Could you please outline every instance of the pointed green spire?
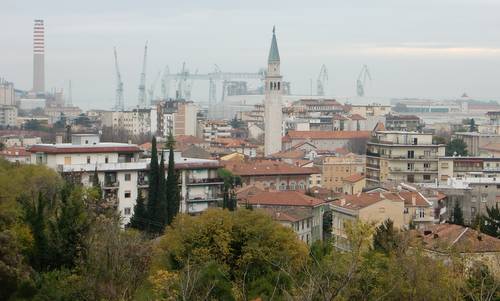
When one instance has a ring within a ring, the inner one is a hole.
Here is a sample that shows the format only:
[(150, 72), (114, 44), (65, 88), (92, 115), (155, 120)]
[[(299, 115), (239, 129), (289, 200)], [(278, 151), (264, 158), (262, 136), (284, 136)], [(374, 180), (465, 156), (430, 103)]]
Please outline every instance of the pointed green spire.
[(280, 60), (279, 52), (278, 50), (277, 41), (275, 33), (275, 26), (273, 26), (273, 34), (270, 51), (269, 53), (268, 62), (269, 63), (279, 62)]

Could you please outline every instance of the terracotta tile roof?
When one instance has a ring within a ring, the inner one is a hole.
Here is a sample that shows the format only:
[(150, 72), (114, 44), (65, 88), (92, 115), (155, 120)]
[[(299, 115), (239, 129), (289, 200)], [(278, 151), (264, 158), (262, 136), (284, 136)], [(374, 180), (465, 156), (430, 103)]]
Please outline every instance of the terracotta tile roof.
[(318, 139), (347, 139), (366, 138), (370, 138), (372, 132), (368, 131), (289, 131), (285, 137), (289, 136), (288, 137), (292, 139), (309, 139), (313, 140)]
[(473, 229), (453, 224), (440, 224), (438, 225), (433, 225), (425, 229), (419, 230), (414, 230), (412, 234), (423, 241), (424, 248), (440, 252), (445, 252), (453, 249), (462, 252), (470, 253), (493, 252), (500, 252), (500, 239), (481, 233)]
[(270, 155), (270, 157), (274, 158), (289, 159), (303, 159), (305, 156), (305, 151), (298, 149), (291, 149), (293, 150), (281, 151)]
[(263, 185), (260, 185), (260, 183), (258, 184), (254, 184), (245, 186), (241, 188), (240, 188), (235, 192), (238, 200), (246, 200), (247, 198), (255, 195), (265, 191)]
[(300, 167), (285, 163), (277, 161), (265, 160), (254, 160), (246, 162), (224, 162), (226, 168), (235, 174), (241, 176), (253, 176), (260, 175), (264, 176), (273, 175), (284, 175), (288, 174), (301, 175), (308, 175), (313, 174), (320, 173), (319, 169), (315, 168), (310, 168)]
[(273, 220), (285, 222), (295, 222), (307, 219), (313, 217), (312, 210), (304, 208), (290, 208), (285, 209), (265, 208), (260, 209), (271, 215)]
[(332, 119), (334, 120), (338, 120), (342, 121), (349, 120), (348, 118), (339, 114), (335, 114)]
[(10, 148), (6, 148), (0, 152), (0, 156), (11, 157), (28, 157), (32, 154), (28, 153), (24, 147), (8, 147)]
[(385, 199), (397, 202), (403, 202), (406, 200), (397, 193), (393, 192), (372, 192), (368, 193), (361, 193), (350, 195), (344, 195), (341, 199), (333, 201), (332, 204), (336, 206), (353, 210), (358, 210), (372, 205), (380, 201)]
[(479, 146), (480, 151), (481, 150), (492, 151), (500, 151), (500, 143), (489, 143), (482, 146)]
[[(404, 200), (405, 204), (405, 206), (423, 206), (427, 207), (432, 205), (421, 193), (417, 192), (406, 191), (402, 191), (398, 193)], [(415, 205), (413, 205), (413, 202), (415, 202)]]
[(291, 206), (314, 207), (323, 204), (324, 202), (323, 200), (308, 196), (302, 193), (294, 191), (269, 191), (265, 192), (262, 192), (256, 195), (252, 196), (248, 198), (248, 203), (252, 205), (277, 206)]
[(215, 139), (215, 141), (211, 143), (214, 144), (218, 144), (229, 148), (233, 147), (237, 147), (256, 148), (256, 146), (252, 144), (251, 143), (241, 139), (229, 138), (217, 138), (219, 139)]
[(352, 120), (365, 120), (367, 119), (362, 116), (358, 114), (353, 114), (348, 117)]
[(54, 154), (84, 153), (122, 153), (139, 152), (143, 152), (138, 146), (125, 144), (119, 145), (116, 143), (100, 143), (97, 145), (86, 146), (82, 145), (83, 146), (74, 145), (61, 147), (58, 145), (54, 145), (42, 144), (34, 145), (28, 148), (27, 151), (33, 153), (40, 152)]
[(175, 135), (175, 140), (177, 143), (188, 144), (199, 144), (206, 143), (204, 140), (198, 137), (193, 136), (189, 135), (177, 135), (176, 137)]
[(383, 131), (385, 130), (385, 126), (383, 122), (379, 121), (375, 126), (373, 130), (374, 132), (379, 131)]
[(292, 146), (291, 149), (297, 149), (304, 145), (306, 145), (306, 144), (310, 146), (315, 149), (318, 148), (315, 145), (307, 141), (303, 141), (303, 142), (298, 143)]
[(356, 174), (354, 174), (344, 178), (343, 177), (343, 181), (353, 183), (360, 181), (364, 179), (365, 179), (365, 175), (360, 173)]

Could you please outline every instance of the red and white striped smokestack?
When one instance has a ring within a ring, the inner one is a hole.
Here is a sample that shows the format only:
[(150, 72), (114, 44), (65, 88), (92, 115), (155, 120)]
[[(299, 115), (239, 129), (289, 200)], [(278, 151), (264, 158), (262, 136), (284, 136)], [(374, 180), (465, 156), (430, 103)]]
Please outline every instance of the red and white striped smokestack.
[(45, 40), (45, 31), (44, 20), (37, 19), (34, 20), (33, 43), (33, 92), (37, 93), (41, 93), (45, 92), (45, 81), (44, 62)]

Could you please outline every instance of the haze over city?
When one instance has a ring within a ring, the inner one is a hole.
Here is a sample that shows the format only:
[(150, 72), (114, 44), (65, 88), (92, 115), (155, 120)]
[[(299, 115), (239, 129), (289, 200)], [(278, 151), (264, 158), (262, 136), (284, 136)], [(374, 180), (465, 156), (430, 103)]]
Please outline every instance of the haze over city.
[[(458, 98), (465, 92), (472, 98), (495, 99), (499, 98), (500, 64), (500, 1), (490, 1), (320, 1), (259, 1), (245, 2), (223, 1), (191, 1), (187, 4), (176, 1), (89, 1), (80, 2), (41, 1), (11, 1), (1, 4), (0, 17), (8, 30), (1, 30), (2, 52), (0, 59), (0, 76), (16, 83), (17, 89), (30, 90), (32, 82), (32, 19), (44, 18), (46, 29), (46, 88), (67, 88), (70, 79), (73, 85), (73, 103), (83, 108), (109, 108), (114, 104), (115, 78), (113, 47), (117, 47), (124, 86), (124, 99), (127, 106), (136, 105), (144, 42), (148, 40), (147, 86), (167, 64), (172, 72), (179, 72), (184, 61), (191, 72), (207, 73), (213, 71), (215, 63), (225, 72), (256, 72), (265, 66), (271, 28), (276, 25), (280, 49), (283, 79), (291, 82), (293, 94), (310, 95), (311, 80), (316, 81), (322, 63), (328, 67), (329, 78), (326, 96), (353, 96), (356, 92), (355, 82), (363, 64), (368, 64), (373, 80), (366, 86), (366, 96), (405, 97)], [(194, 83), (192, 99), (207, 101), (207, 83)]]

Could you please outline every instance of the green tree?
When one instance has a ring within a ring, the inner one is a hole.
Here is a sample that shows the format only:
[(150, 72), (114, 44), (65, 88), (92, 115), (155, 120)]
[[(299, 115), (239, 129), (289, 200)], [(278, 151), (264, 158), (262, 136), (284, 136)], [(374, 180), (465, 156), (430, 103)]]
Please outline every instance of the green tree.
[(469, 132), (476, 132), (477, 130), (477, 126), (476, 126), (474, 118), (471, 118), (469, 122)]
[(439, 136), (435, 135), (437, 136), (433, 136), (433, 144), (447, 144), (448, 142), (446, 138), (447, 137)]
[(85, 189), (80, 186), (74, 186), (66, 184), (61, 193), (61, 199), (58, 206), (54, 212), (54, 216), (49, 223), (49, 233), (51, 264), (51, 268), (73, 268), (78, 258), (83, 247), (83, 240), (89, 229), (90, 223), (90, 219), (84, 203), (85, 196)]
[(243, 128), (244, 126), (244, 122), (240, 119), (238, 119), (236, 115), (235, 115), (233, 119), (231, 119), (230, 124), (232, 128), (236, 129)]
[(463, 140), (459, 139), (452, 139), (446, 146), (446, 155), (449, 156), (458, 155), (463, 156), (468, 156), (467, 145)]
[(165, 167), (164, 152), (162, 152), (161, 157), (158, 174), (159, 174), (158, 189), (158, 209), (155, 216), (154, 220), (155, 224), (155, 232), (160, 233), (164, 230), (165, 226), (168, 222), (169, 214), (168, 210), (169, 210), (168, 198), (167, 189), (166, 184), (167, 186), (165, 175)]
[(167, 208), (168, 216), (167, 221), (167, 225), (170, 225), (179, 211), (180, 201), (180, 193), (178, 183), (178, 175), (175, 169), (174, 150), (175, 145), (175, 141), (171, 132), (168, 138), (167, 145), (169, 151), (169, 155), (167, 175), (166, 185), (167, 201), (168, 206)]
[(148, 219), (146, 207), (144, 203), (144, 199), (141, 193), (139, 191), (137, 196), (136, 203), (134, 206), (134, 212), (130, 220), (129, 227), (142, 231), (146, 230), (146, 226)]
[(92, 187), (94, 187), (99, 195), (101, 198), (102, 196), (102, 188), (99, 179), (97, 169), (97, 165), (94, 172), (94, 173), (92, 177)]
[[(231, 280), (233, 296), (246, 296), (250, 299), (259, 297), (263, 299), (271, 299), (271, 295), (278, 299), (282, 299), (285, 289), (291, 289), (290, 275), (295, 273), (299, 267), (307, 261), (308, 250), (306, 245), (297, 239), (292, 229), (282, 226), (271, 220), (269, 216), (259, 211), (239, 210), (234, 212), (218, 209), (211, 209), (195, 217), (182, 214), (176, 218), (169, 229), (161, 239), (158, 250), (154, 257), (158, 260), (152, 272), (152, 277), (156, 278), (163, 274), (175, 273), (173, 278), (178, 278), (180, 274), (189, 272), (189, 268), (203, 266), (209, 263), (214, 263), (217, 270), (216, 274), (227, 273), (224, 278)], [(215, 277), (206, 281), (199, 279), (195, 287), (204, 287), (217, 285), (212, 281)], [(175, 291), (163, 292), (164, 296), (178, 295), (182, 292)], [(196, 295), (202, 294), (205, 290), (192, 292)], [(221, 299), (221, 296), (213, 296), (213, 299)]]
[(226, 169), (218, 169), (218, 176), (223, 179), (224, 184), (223, 187), (223, 202), (222, 207), (231, 211), (236, 210), (237, 206), (237, 198), (235, 192), (235, 187), (241, 185), (241, 179), (239, 176), (235, 176), (232, 172)]
[(38, 271), (48, 270), (50, 262), (49, 245), (47, 231), (47, 207), (48, 201), (40, 191), (36, 200), (29, 200), (26, 196), (19, 200), (23, 204), (25, 212), (25, 221), (29, 226), (33, 236), (33, 247), (30, 253), (30, 264)]
[(398, 244), (397, 239), (398, 241), (398, 234), (391, 219), (387, 219), (379, 226), (375, 230), (373, 237), (373, 247), (374, 249), (388, 254), (392, 252), (397, 248)]
[(495, 207), (488, 207), (486, 208), (487, 214), (482, 218), (482, 222), (480, 226), (481, 232), (482, 232), (488, 235), (498, 238), (500, 238), (500, 210), (498, 204), (496, 204)]
[(455, 224), (459, 225), (463, 225), (465, 224), (464, 220), (463, 213), (462, 209), (458, 202), (455, 202), (455, 204), (453, 208), (452, 217), (452, 223)]
[(159, 177), (159, 170), (157, 150), (156, 142), (156, 138), (154, 136), (152, 139), (151, 160), (149, 168), (149, 173), (148, 177), (149, 181), (148, 197), (147, 208), (147, 218), (148, 222), (146, 227), (148, 231), (152, 230), (151, 227), (151, 222), (153, 222), (158, 210), (158, 199)]
[(24, 124), (24, 128), (25, 130), (38, 131), (42, 131), (47, 129), (42, 125), (40, 121), (35, 119), (30, 119), (32, 120), (27, 120)]

